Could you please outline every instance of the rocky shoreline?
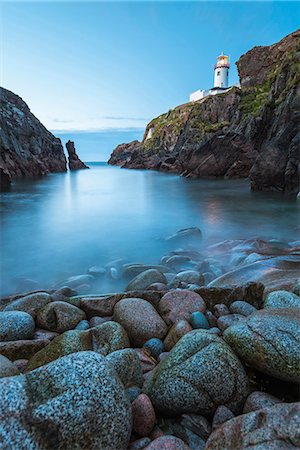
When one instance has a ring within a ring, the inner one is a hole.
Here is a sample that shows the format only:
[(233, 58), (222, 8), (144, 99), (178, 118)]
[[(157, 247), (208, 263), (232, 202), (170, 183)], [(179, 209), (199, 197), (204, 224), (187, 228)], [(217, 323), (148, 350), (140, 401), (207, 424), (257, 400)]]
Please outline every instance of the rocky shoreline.
[[(36, 449), (126, 449), (135, 450), (242, 449), (299, 448), (300, 405), (299, 400), (300, 358), (300, 311), (299, 242), (285, 243), (273, 240), (226, 241), (211, 247), (205, 255), (197, 251), (195, 244), (202, 237), (198, 228), (187, 228), (167, 237), (178, 247), (162, 257), (158, 264), (152, 266), (114, 261), (105, 267), (91, 267), (86, 274), (70, 277), (51, 289), (22, 292), (0, 299), (0, 438), (1, 448), (13, 448)], [(114, 279), (121, 277), (126, 287), (122, 293), (97, 294), (95, 280), (110, 276)]]

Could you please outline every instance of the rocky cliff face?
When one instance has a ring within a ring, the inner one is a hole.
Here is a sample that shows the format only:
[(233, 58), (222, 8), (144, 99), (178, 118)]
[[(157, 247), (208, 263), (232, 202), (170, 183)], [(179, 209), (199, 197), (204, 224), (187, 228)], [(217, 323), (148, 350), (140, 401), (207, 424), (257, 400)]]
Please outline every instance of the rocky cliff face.
[(0, 88), (0, 188), (5, 189), (9, 186), (11, 180), (22, 177), (33, 177), (42, 175), (52, 172), (59, 172), (66, 171), (66, 160), (61, 141), (50, 133), (31, 112), (26, 103), (18, 96), (4, 88)]
[(70, 171), (82, 169), (87, 169), (89, 168), (85, 163), (80, 160), (76, 152), (74, 142), (69, 140), (66, 144), (66, 146), (68, 153), (68, 163)]
[(144, 168), (175, 172), (190, 177), (205, 177), (250, 178), (252, 190), (297, 191), (299, 181), (298, 168), (299, 162), (300, 126), (300, 29), (272, 46), (254, 48), (241, 57), (237, 63), (241, 88), (234, 87), (225, 93), (208, 97), (199, 101), (179, 106), (153, 120), (148, 124), (142, 142), (135, 141), (129, 144), (121, 144), (113, 152), (108, 163), (129, 168)]

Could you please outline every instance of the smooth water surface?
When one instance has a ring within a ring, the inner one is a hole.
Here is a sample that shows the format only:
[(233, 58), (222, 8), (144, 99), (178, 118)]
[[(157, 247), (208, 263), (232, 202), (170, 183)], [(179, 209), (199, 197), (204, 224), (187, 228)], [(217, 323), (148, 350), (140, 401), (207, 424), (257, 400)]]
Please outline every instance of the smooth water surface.
[(126, 170), (99, 163), (91, 165), (91, 169), (72, 173), (54, 174), (32, 181), (20, 181), (13, 184), (11, 191), (0, 195), (1, 217), (1, 259), (2, 293), (14, 292), (18, 277), (27, 277), (41, 282), (45, 288), (53, 282), (69, 275), (84, 274), (91, 265), (104, 265), (117, 258), (125, 258), (132, 262), (157, 263), (167, 249), (164, 238), (181, 227), (198, 226), (203, 232), (203, 247), (226, 239), (255, 237), (283, 239), (288, 242), (297, 239), (298, 212), (296, 200), (279, 194), (250, 193), (248, 181), (224, 180), (190, 180), (178, 176), (151, 171)]

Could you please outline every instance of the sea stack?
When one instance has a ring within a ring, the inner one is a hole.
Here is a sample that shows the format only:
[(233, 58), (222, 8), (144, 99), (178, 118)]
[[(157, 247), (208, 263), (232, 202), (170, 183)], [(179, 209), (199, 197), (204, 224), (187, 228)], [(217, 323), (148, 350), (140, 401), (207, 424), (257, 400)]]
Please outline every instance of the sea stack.
[(89, 167), (82, 161), (81, 161), (76, 152), (75, 146), (73, 141), (69, 140), (66, 144), (66, 146), (68, 153), (68, 162), (69, 168), (71, 171), (75, 170), (84, 169), (88, 169)]

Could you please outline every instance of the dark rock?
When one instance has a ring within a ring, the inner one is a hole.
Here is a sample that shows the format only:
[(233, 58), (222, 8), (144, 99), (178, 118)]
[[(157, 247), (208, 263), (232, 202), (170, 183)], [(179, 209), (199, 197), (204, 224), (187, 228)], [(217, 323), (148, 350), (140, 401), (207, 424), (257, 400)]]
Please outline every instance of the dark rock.
[(268, 449), (295, 449), (300, 447), (299, 428), (300, 403), (283, 403), (268, 408), (262, 409), (246, 414), (241, 415), (233, 419), (226, 422), (212, 434), (206, 444), (206, 450), (213, 450), (220, 449), (224, 450), (241, 449), (270, 450)]
[(88, 169), (89, 167), (84, 163), (80, 160), (76, 152), (75, 145), (74, 147), (74, 142), (69, 140), (66, 144), (66, 146), (68, 154), (68, 161), (69, 169), (71, 170)]
[(136, 351), (140, 360), (143, 374), (151, 371), (155, 368), (157, 363), (155, 359), (150, 356), (144, 349), (136, 349)]
[(105, 295), (101, 296), (102, 295), (96, 296), (92, 295), (88, 296), (82, 296), (78, 297), (80, 300), (80, 307), (86, 314), (88, 319), (94, 316), (112, 316), (113, 314), (114, 307), (118, 301), (122, 299), (122, 294), (114, 294), (109, 296)]
[(204, 301), (199, 294), (188, 290), (172, 290), (165, 294), (162, 298), (159, 303), (158, 308), (160, 314), (164, 320), (168, 325), (173, 324), (177, 320), (184, 319), (189, 320), (193, 312), (198, 311), (204, 312), (206, 308), (205, 302)]
[(214, 306), (214, 313), (217, 318), (230, 314), (230, 312), (228, 308), (225, 304), (218, 304)]
[(104, 323), (112, 320), (112, 316), (103, 317), (95, 316), (91, 318), (89, 324), (90, 322), (90, 327), (95, 327)]
[(138, 386), (129, 386), (131, 387), (127, 387), (126, 390), (127, 395), (131, 403), (142, 393), (141, 387), (140, 389)]
[(180, 319), (182, 320), (175, 321), (175, 322), (169, 331), (166, 337), (164, 342), (165, 348), (169, 352), (180, 339), (183, 336), (189, 332), (192, 331), (192, 326), (184, 319)]
[(250, 394), (247, 399), (244, 406), (243, 411), (244, 414), (264, 408), (268, 408), (273, 406), (279, 403), (282, 403), (282, 401), (276, 397), (267, 393), (259, 391), (255, 391)]
[(141, 450), (148, 446), (151, 442), (151, 439), (147, 437), (146, 437), (139, 439), (131, 443), (128, 449), (131, 450)]
[(212, 425), (212, 431), (214, 431), (219, 427), (225, 423), (225, 422), (234, 418), (235, 417), (231, 410), (225, 406), (222, 406), (222, 405), (218, 407), (214, 415)]
[(86, 320), (81, 320), (76, 326), (74, 329), (77, 330), (84, 331), (89, 329), (90, 327), (90, 325), (88, 321)]
[(243, 360), (251, 367), (256, 369), (262, 372), (286, 381), (299, 382), (300, 376), (300, 365), (299, 361), (300, 349), (300, 315), (298, 309), (271, 308), (258, 311), (250, 316), (226, 329), (224, 333), (224, 338), (238, 355)]
[(34, 333), (35, 327), (35, 323), (31, 315), (25, 312), (19, 311), (7, 311), (3, 312), (0, 312), (0, 342), (9, 341), (24, 340), (32, 338)]
[(1, 87), (0, 90), (1, 110), (0, 125), (1, 132), (0, 141), (0, 188), (6, 190), (12, 180), (23, 177), (34, 177), (46, 174), (50, 172), (61, 172), (66, 171), (66, 160), (60, 139), (53, 136), (39, 121), (30, 111), (27, 105), (20, 97), (9, 91)]
[(0, 378), (15, 376), (20, 374), (20, 372), (16, 365), (14, 363), (4, 356), (0, 354)]
[(241, 407), (248, 393), (248, 380), (242, 365), (235, 355), (222, 339), (203, 330), (194, 330), (181, 338), (169, 354), (154, 370), (151, 377), (146, 384), (145, 391), (149, 396), (154, 406), (155, 410), (168, 415), (175, 415), (183, 413), (210, 414), (220, 405), (224, 405), (235, 411)]
[(141, 363), (138, 355), (135, 350), (130, 348), (125, 348), (127, 349), (118, 350), (111, 353), (107, 355), (106, 359), (115, 369), (120, 379), (125, 387), (132, 384), (139, 387), (142, 387), (143, 381), (143, 377)]
[(0, 342), (0, 354), (4, 356), (13, 361), (19, 359), (29, 359), (38, 352), (49, 344), (51, 342), (47, 339), (35, 339), (33, 340), (20, 340), (16, 341)]
[(144, 349), (150, 353), (150, 355), (156, 358), (164, 351), (164, 344), (160, 339), (156, 338), (152, 338), (146, 342), (143, 346)]
[(80, 321), (85, 319), (85, 312), (75, 306), (65, 302), (58, 301), (49, 303), (37, 312), (36, 322), (38, 326), (44, 329), (57, 332), (64, 332), (73, 329)]

